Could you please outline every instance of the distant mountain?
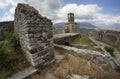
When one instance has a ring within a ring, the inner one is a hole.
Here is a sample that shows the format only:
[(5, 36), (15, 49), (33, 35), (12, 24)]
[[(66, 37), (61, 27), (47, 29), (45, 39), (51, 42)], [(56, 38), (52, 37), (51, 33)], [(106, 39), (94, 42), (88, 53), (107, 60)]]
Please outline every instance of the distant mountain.
[(61, 23), (57, 23), (53, 25), (56, 29), (58, 29), (63, 28), (63, 27), (65, 23), (66, 22), (59, 22)]
[[(78, 22), (76, 23), (80, 24), (80, 28), (88, 28), (91, 29), (96, 28), (98, 27), (90, 23), (86, 22)], [(61, 23), (57, 23), (53, 25), (54, 27), (58, 29), (63, 28), (63, 27), (65, 23), (66, 22), (59, 22)]]
[(120, 24), (117, 23), (113, 25), (112, 24), (111, 28), (120, 29)]
[(86, 22), (79, 22), (81, 28), (90, 28), (91, 29), (96, 28), (98, 27), (90, 23)]

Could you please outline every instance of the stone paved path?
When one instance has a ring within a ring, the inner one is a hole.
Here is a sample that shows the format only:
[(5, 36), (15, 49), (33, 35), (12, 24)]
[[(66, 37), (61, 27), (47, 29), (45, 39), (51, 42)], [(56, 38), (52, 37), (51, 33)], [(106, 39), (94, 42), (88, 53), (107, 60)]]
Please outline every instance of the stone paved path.
[(31, 66), (32, 67), (29, 67), (26, 69), (13, 75), (12, 77), (6, 79), (23, 79), (36, 72), (37, 72), (37, 68), (36, 70), (35, 68)]

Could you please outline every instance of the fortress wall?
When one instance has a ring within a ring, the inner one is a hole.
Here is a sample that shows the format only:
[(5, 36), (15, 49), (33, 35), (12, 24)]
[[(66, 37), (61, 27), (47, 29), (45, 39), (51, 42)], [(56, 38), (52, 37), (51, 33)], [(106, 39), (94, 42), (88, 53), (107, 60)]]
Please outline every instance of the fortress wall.
[(47, 19), (47, 18), (40, 15), (37, 10), (30, 6), (26, 4), (18, 4), (15, 10), (15, 15), (14, 26), (15, 32), (18, 36), (20, 40), (20, 43), (26, 55), (26, 57), (28, 60), (33, 66), (42, 67), (46, 65), (51, 63), (54, 59), (53, 46), (53, 37), (52, 28), (52, 24), (51, 20)]
[(0, 22), (0, 41), (4, 40), (5, 36), (4, 36), (3, 32), (12, 33), (14, 30), (14, 21), (6, 21), (4, 22)]
[(120, 32), (119, 31), (109, 30), (101, 30), (100, 32), (99, 30), (96, 36), (96, 39), (102, 41), (111, 45), (115, 46), (120, 44), (120, 39), (119, 35), (120, 37)]

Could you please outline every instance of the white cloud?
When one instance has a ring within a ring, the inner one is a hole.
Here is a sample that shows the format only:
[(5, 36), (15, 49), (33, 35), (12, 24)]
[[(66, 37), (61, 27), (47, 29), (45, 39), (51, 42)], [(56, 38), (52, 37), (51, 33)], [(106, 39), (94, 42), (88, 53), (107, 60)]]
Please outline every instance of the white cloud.
[(67, 13), (71, 12), (75, 14), (77, 16), (81, 17), (85, 16), (89, 16), (90, 14), (90, 16), (94, 14), (100, 10), (102, 9), (102, 8), (98, 6), (93, 4), (92, 6), (92, 4), (88, 5), (78, 5), (74, 3), (75, 4), (68, 4), (59, 10), (61, 11), (58, 12), (58, 16), (63, 17), (65, 17)]
[(5, 13), (3, 18), (1, 19), (0, 20), (1, 21), (10, 21), (14, 20), (14, 17), (8, 13)]
[(9, 2), (7, 3), (9, 3), (13, 6), (17, 6), (17, 3), (26, 3), (26, 1), (24, 0), (5, 0)]
[[(116, 15), (117, 16), (113, 15), (107, 14), (96, 13), (93, 17), (93, 18), (89, 20), (85, 20), (84, 22), (89, 22), (99, 27), (104, 28), (118, 27), (120, 27), (120, 16)], [(116, 27), (116, 25), (117, 25), (117, 26)]]
[(92, 19), (94, 15), (102, 9), (102, 8), (95, 4), (83, 5), (78, 5), (74, 3), (75, 4), (68, 4), (61, 8), (57, 13), (57, 14), (60, 19), (59, 21), (61, 20), (62, 21), (61, 19), (66, 20), (67, 19), (67, 15), (70, 11), (71, 12), (75, 14), (75, 18), (80, 20), (77, 20), (77, 21), (85, 19), (89, 20), (87, 19)]
[[(2, 13), (3, 17), (1, 19), (0, 17), (0, 21), (9, 21), (14, 19), (15, 8), (17, 5), (17, 3), (26, 3), (25, 0), (0, 0), (0, 9), (2, 9), (11, 8), (3, 14)], [(7, 7), (10, 5), (11, 5), (11, 7)]]
[(11, 7), (9, 10), (9, 13), (14, 14), (15, 12), (15, 7)]
[(39, 9), (39, 13), (46, 16), (51, 19), (54, 20), (56, 20), (57, 16), (56, 12), (60, 9), (61, 5), (61, 4), (60, 0), (28, 0), (28, 4), (31, 4), (29, 5), (34, 6), (38, 11)]
[(72, 4), (67, 4), (63, 6), (62, 7), (63, 1), (64, 0), (28, 0), (28, 2), (25, 2), (25, 0), (0, 0), (0, 8), (4, 8), (10, 4), (13, 6), (9, 8), (11, 9), (9, 9), (1, 20), (3, 21), (4, 20), (8, 20), (12, 19), (13, 21), (14, 15), (13, 17), (15, 10), (15, 6), (16, 8), (17, 3), (27, 3), (34, 7), (38, 10), (40, 14), (46, 16), (54, 22), (54, 23), (67, 21), (67, 13), (71, 12), (75, 14), (75, 20), (80, 22), (90, 22), (98, 26), (111, 26), (115, 24), (120, 24), (120, 15), (116, 16), (108, 14), (101, 14), (100, 11), (103, 10), (101, 6), (99, 6), (96, 4), (89, 4), (83, 5), (85, 4), (78, 5), (74, 3)]
[(102, 7), (99, 6), (95, 4), (83, 5), (78, 5), (74, 3), (75, 4), (68, 4), (64, 6), (59, 10), (57, 14), (59, 17), (59, 19), (54, 22), (68, 21), (67, 20), (67, 13), (71, 12), (75, 14), (75, 20), (78, 22), (89, 22), (95, 24), (96, 26), (100, 26), (105, 27), (114, 26), (114, 24), (119, 24), (120, 26), (120, 14), (119, 16), (117, 15), (118, 16), (107, 14), (103, 14), (99, 12), (102, 10)]
[(11, 4), (12, 6), (16, 6), (18, 2), (19, 3), (25, 3), (25, 0), (0, 0), (0, 8), (4, 8)]
[(120, 16), (116, 16), (105, 14), (97, 14), (96, 13), (95, 18), (96, 23), (99, 23), (104, 24), (110, 26), (110, 25), (119, 23), (120, 25)]
[(0, 0), (0, 8), (5, 8), (9, 3), (8, 4), (7, 0)]

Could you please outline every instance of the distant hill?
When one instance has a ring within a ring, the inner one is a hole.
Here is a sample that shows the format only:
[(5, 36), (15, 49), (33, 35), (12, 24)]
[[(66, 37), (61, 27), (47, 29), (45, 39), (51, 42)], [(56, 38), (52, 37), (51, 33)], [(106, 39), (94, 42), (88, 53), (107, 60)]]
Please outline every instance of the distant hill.
[(59, 22), (61, 23), (57, 23), (53, 25), (56, 29), (58, 29), (63, 28), (63, 27), (65, 23), (66, 22)]
[(120, 29), (120, 24), (116, 24), (118, 23), (114, 24), (112, 27), (111, 25), (111, 28)]
[[(76, 23), (80, 24), (80, 28), (88, 28), (91, 29), (96, 28), (98, 27), (90, 23), (86, 22), (78, 22)], [(63, 27), (65, 23), (66, 22), (59, 22), (61, 23), (57, 23), (53, 25), (55, 28), (59, 29)]]
[(96, 28), (98, 27), (92, 24), (87, 22), (79, 22), (79, 23), (82, 29), (83, 28), (90, 28), (91, 29)]

